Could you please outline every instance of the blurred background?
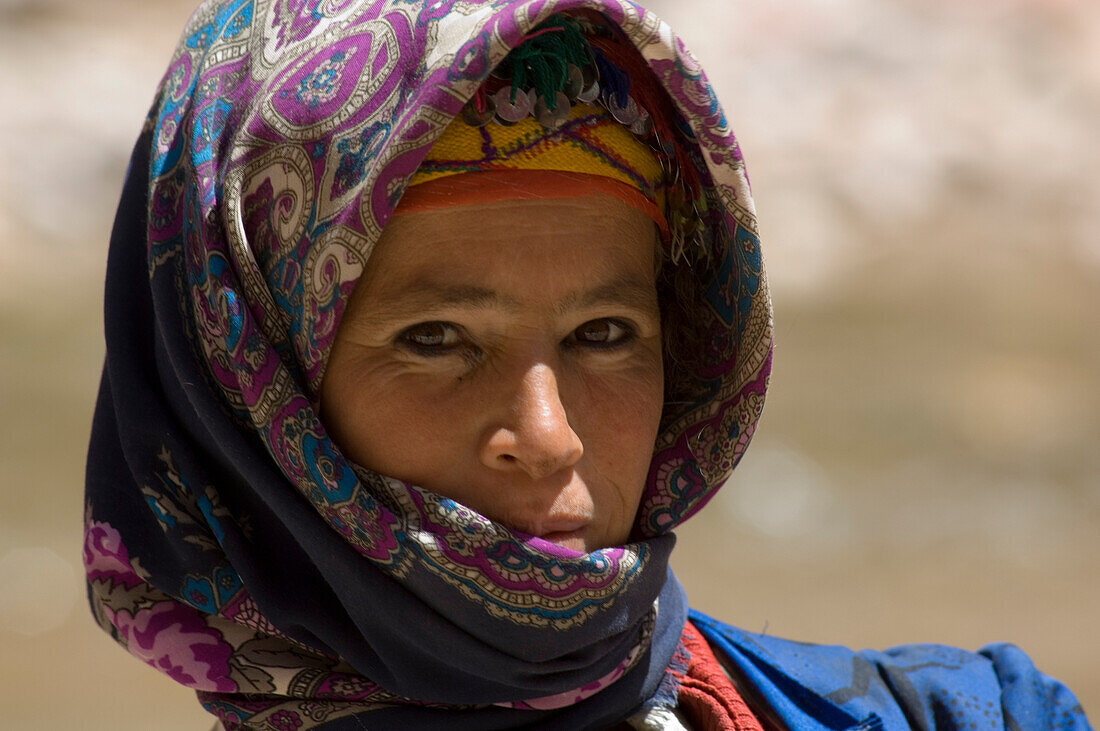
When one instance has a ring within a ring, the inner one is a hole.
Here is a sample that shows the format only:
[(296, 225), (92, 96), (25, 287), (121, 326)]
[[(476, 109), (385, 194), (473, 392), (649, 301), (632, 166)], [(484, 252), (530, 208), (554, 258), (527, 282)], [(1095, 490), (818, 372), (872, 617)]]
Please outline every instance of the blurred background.
[[(1040, 668), (1070, 684), (1096, 721), (1100, 700), (1100, 274), (1100, 5), (1086, 0), (713, 0), (655, 0), (647, 4), (670, 23), (704, 63), (745, 152), (756, 198), (776, 310), (776, 365), (764, 419), (752, 448), (716, 502), (683, 527), (674, 563), (696, 606), (747, 629), (809, 641), (878, 648), (905, 642), (940, 642), (975, 649), (990, 641), (1011, 640), (1029, 652)], [(0, 705), (5, 729), (207, 729), (211, 723), (191, 694), (132, 659), (96, 628), (85, 606), (80, 566), (83, 460), (102, 357), (101, 291), (109, 229), (129, 151), (193, 0), (0, 0), (0, 485)]]

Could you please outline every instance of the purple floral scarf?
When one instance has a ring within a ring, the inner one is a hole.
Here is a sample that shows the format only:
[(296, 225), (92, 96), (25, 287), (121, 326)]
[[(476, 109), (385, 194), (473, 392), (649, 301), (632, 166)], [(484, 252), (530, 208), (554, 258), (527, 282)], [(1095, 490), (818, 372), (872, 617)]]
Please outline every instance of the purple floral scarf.
[[(749, 189), (738, 147), (699, 66), (665, 24), (626, 0), (379, 0), (209, 0), (196, 11), (184, 33), (134, 152), (111, 242), (106, 289), (107, 356), (88, 458), (85, 560), (91, 605), (99, 624), (135, 656), (197, 692), (206, 707), (231, 728), (431, 728), (598, 727), (612, 724), (664, 694), (686, 614), (684, 594), (667, 567), (675, 527), (702, 507), (726, 480), (754, 432), (764, 399), (771, 359), (771, 312)], [(693, 273), (702, 304), (695, 315), (704, 332), (698, 379), (681, 390), (692, 398), (667, 405), (632, 543), (579, 556), (513, 532), (453, 501), (349, 463), (329, 438), (316, 410), (321, 378), (342, 312), (374, 243), (431, 144), (505, 54), (552, 13), (597, 10), (637, 48), (682, 115), (684, 134), (696, 141), (695, 171), (711, 204), (703, 214), (709, 264)]]

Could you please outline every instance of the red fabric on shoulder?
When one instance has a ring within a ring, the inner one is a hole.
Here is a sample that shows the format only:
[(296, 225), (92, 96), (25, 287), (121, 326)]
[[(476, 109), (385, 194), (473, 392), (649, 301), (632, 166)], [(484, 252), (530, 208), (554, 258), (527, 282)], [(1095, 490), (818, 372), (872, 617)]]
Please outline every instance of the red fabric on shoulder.
[(701, 731), (763, 731), (761, 724), (737, 691), (701, 633), (689, 621), (685, 624), (682, 636), (683, 646), (690, 654), (687, 672), (681, 679), (678, 697), (679, 707), (690, 723), (692, 728)]

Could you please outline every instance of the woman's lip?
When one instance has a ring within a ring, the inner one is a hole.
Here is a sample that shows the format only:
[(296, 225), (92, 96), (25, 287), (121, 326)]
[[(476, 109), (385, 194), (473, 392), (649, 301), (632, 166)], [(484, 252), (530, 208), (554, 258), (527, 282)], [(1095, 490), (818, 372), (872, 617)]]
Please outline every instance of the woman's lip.
[(584, 552), (585, 548), (584, 527), (571, 530), (561, 530), (545, 532), (537, 536), (540, 539), (550, 543), (577, 551)]
[(569, 534), (586, 531), (591, 519), (586, 517), (561, 515), (550, 517), (544, 519), (504, 521), (513, 528), (533, 536), (546, 539), (547, 536), (559, 534)]

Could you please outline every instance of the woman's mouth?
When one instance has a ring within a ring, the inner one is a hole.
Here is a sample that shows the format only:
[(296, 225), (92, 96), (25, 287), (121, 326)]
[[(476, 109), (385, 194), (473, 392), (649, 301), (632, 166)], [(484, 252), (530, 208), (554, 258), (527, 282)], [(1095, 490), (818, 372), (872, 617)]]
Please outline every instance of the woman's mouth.
[(546, 532), (536, 536), (542, 540), (562, 547), (582, 553), (587, 552), (585, 537), (585, 529), (583, 527), (571, 530), (559, 530)]

